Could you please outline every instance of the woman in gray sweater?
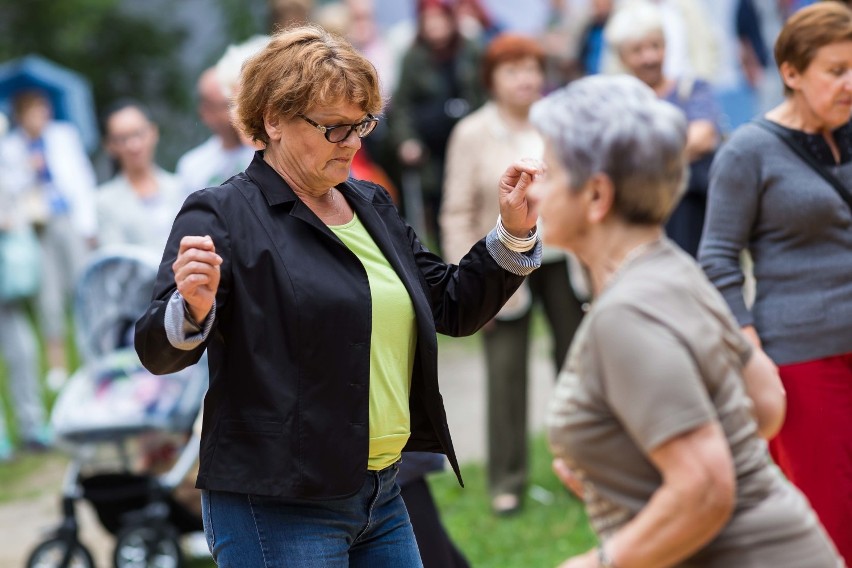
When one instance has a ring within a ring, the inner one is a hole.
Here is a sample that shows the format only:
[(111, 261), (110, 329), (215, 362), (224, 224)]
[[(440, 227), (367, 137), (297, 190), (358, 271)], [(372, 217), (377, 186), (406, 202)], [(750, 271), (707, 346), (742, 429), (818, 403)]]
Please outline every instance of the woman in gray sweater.
[[(775, 52), (787, 98), (763, 118), (739, 128), (718, 154), (712, 168), (707, 217), (698, 257), (707, 275), (723, 295), (742, 328), (755, 346), (764, 350), (778, 366), (788, 399), (787, 421), (771, 445), (773, 456), (786, 475), (805, 493), (848, 564), (852, 563), (852, 420), (852, 212), (839, 193), (772, 130), (780, 128), (852, 192), (852, 11), (838, 2), (822, 2), (799, 11), (787, 23), (776, 41)], [(742, 295), (743, 276), (738, 255), (748, 249), (753, 259), (757, 295), (749, 310)]]

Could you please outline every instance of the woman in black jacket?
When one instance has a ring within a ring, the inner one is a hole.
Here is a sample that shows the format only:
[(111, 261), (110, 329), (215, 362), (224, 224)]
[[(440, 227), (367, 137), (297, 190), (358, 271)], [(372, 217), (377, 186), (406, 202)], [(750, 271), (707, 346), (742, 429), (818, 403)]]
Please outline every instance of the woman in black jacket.
[(458, 265), (449, 265), (427, 250), (400, 217), (387, 193), (377, 185), (349, 178), (351, 158), (374, 127), (382, 105), (374, 67), (345, 42), (314, 27), (300, 27), (277, 34), (264, 50), (246, 63), (236, 103), (238, 124), (249, 136), (264, 144), (247, 170), (222, 185), (191, 194), (176, 219), (163, 258), (151, 306), (137, 324), (136, 348), (145, 366), (156, 373), (169, 373), (193, 363), (208, 349), (211, 378), (205, 402), (199, 476), (206, 536), (219, 566), (421, 566), (417, 548), (395, 478), (402, 449), (445, 453), (458, 473), (437, 381), (437, 332), (455, 336), (473, 333), (489, 320), (540, 261), (540, 246), (534, 230), (537, 212), (526, 203), (526, 190), (539, 169), (522, 161), (507, 169), (499, 190), (502, 220)]

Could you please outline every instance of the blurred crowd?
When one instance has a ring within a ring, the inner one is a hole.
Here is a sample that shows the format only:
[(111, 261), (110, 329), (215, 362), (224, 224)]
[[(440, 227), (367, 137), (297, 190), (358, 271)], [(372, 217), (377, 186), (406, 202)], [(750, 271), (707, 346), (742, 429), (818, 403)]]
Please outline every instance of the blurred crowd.
[[(687, 148), (691, 179), (684, 197), (666, 225), (666, 234), (692, 256), (697, 256), (705, 219), (711, 161), (733, 129), (778, 104), (785, 94), (771, 53), (775, 38), (788, 17), (810, 2), (802, 0), (551, 0), (545, 3), (548, 16), (536, 30), (516, 29), (513, 11), (521, 22), (527, 3), (478, 0), (413, 0), (415, 17), (384, 29), (378, 22), (373, 0), (314, 3), (310, 0), (272, 0), (271, 29), (311, 21), (345, 37), (377, 68), (386, 105), (375, 133), (366, 139), (353, 164), (352, 177), (371, 180), (385, 186), (408, 220), (431, 248), (455, 263), (495, 221), (495, 185), (507, 163), (521, 155), (541, 158), (545, 143), (529, 122), (530, 106), (544, 94), (588, 74), (632, 74), (683, 111), (688, 121)], [(54, 119), (49, 97), (36, 90), (15, 93), (8, 130), (0, 140), (0, 236), (32, 252), (17, 260), (16, 283), (0, 263), (0, 352), (8, 370), (7, 393), (17, 426), (13, 437), (0, 415), (0, 461), (11, 459), (17, 448), (40, 452), (51, 445), (41, 384), (58, 391), (71, 371), (69, 316), (74, 285), (93, 252), (119, 246), (142, 247), (160, 256), (174, 218), (187, 195), (199, 189), (217, 185), (246, 168), (259, 146), (234, 129), (230, 107), (242, 63), (265, 45), (269, 36), (259, 35), (229, 47), (218, 62), (196, 78), (197, 113), (211, 136), (179, 158), (174, 174), (158, 165), (155, 158), (160, 128), (145, 101), (126, 98), (99, 110), (103, 149), (112, 161), (112, 177), (99, 182), (79, 134), (71, 124)], [(557, 250), (545, 251), (544, 264), (486, 328), (482, 338), (488, 374), (488, 480), (495, 514), (508, 514), (522, 508), (526, 482), (526, 373), (528, 350), (506, 349), (529, 341), (531, 308), (539, 303), (545, 312), (555, 369), (563, 362), (589, 296), (587, 275), (573, 256)], [(42, 363), (36, 328), (43, 340), (46, 365)]]

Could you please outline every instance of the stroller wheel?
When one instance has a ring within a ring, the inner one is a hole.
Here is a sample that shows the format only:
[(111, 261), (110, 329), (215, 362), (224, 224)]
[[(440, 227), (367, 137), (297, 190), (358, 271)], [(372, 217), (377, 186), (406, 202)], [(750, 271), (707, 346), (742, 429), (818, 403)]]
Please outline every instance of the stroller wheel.
[(180, 546), (174, 529), (169, 525), (156, 525), (143, 523), (124, 528), (117, 534), (114, 561), (115, 568), (181, 568), (183, 564), (183, 558)]
[(26, 568), (94, 568), (95, 565), (91, 554), (83, 544), (77, 541), (71, 543), (72, 549), (67, 565), (64, 561), (69, 548), (69, 540), (59, 537), (54, 537), (39, 544), (32, 552), (26, 564)]

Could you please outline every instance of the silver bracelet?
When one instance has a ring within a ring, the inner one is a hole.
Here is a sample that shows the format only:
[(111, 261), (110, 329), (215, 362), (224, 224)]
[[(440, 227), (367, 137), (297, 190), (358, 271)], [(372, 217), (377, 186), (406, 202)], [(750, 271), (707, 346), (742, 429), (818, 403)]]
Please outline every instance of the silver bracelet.
[(498, 215), (497, 224), (497, 236), (500, 241), (505, 247), (514, 252), (522, 253), (531, 250), (535, 245), (538, 239), (537, 231), (537, 227), (530, 231), (530, 234), (525, 238), (520, 238), (513, 235), (506, 230), (503, 224), (501, 215)]
[(603, 544), (602, 544), (597, 547), (597, 558), (600, 568), (617, 568), (614, 562), (608, 554)]

